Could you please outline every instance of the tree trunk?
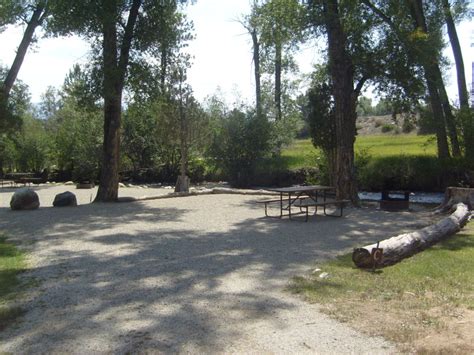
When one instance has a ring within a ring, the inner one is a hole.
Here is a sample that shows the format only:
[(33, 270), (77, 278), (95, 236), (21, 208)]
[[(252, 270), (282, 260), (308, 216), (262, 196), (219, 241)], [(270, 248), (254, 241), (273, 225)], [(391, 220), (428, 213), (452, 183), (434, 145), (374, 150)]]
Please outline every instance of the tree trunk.
[(105, 2), (107, 16), (102, 19), (103, 31), (103, 46), (104, 78), (103, 82), (104, 90), (103, 94), (104, 100), (104, 132), (103, 155), (100, 180), (99, 186), (95, 202), (108, 202), (117, 201), (118, 197), (119, 169), (120, 143), (121, 111), (121, 107), (122, 93), (129, 60), (129, 55), (134, 32), (135, 25), (141, 4), (141, 0), (134, 0), (131, 7), (125, 28), (120, 48), (120, 54), (117, 59), (117, 32), (115, 20), (117, 19), (118, 5), (116, 1), (110, 0)]
[[(187, 119), (184, 104), (185, 101), (187, 101), (184, 96), (182, 87), (180, 82), (179, 88), (180, 98), (179, 108), (180, 124), (180, 151), (181, 155), (180, 164), (180, 175), (177, 180), (175, 187), (175, 192), (189, 192), (189, 179), (187, 175), (188, 148), (187, 143), (188, 130)], [(182, 78), (179, 79), (182, 80)]]
[(260, 44), (258, 39), (257, 32), (255, 28), (251, 29), (251, 34), (253, 46), (253, 50), (254, 72), (255, 79), (256, 101), (256, 108), (257, 118), (261, 118), (263, 113), (262, 109), (261, 94), (261, 84), (260, 61)]
[(439, 65), (436, 60), (433, 64), (433, 69), (435, 74), (437, 78), (436, 82), (439, 89), (439, 92), (445, 118), (450, 140), (452, 150), (452, 154), (455, 158), (461, 156), (461, 151), (456, 127), (455, 118), (452, 112), (451, 107), (448, 96), (446, 91), (441, 72)]
[(120, 74), (118, 69), (117, 56), (117, 34), (114, 20), (111, 13), (110, 19), (105, 21), (103, 32), (104, 36), (103, 41), (104, 81), (104, 131), (103, 154), (100, 181), (97, 195), (95, 201), (100, 201), (105, 202), (116, 201), (118, 197), (118, 181), (120, 136), (121, 114), (121, 102), (122, 88), (120, 84)]
[(461, 111), (461, 123), (464, 141), (465, 157), (468, 161), (472, 161), (474, 158), (474, 117), (469, 106), (469, 98), (466, 79), (463, 57), (459, 41), (455, 24), (453, 20), (449, 2), (448, 0), (443, 0), (443, 5), (447, 30), (455, 61), (457, 77), (457, 82), (459, 99), (459, 103)]
[(168, 64), (168, 53), (167, 49), (164, 45), (161, 50), (161, 54), (160, 73), (160, 84), (161, 94), (164, 94), (166, 90), (166, 80)]
[(35, 30), (41, 23), (43, 16), (45, 12), (45, 5), (43, 2), (39, 2), (33, 13), (31, 18), (28, 23), (21, 42), (18, 48), (16, 55), (4, 81), (2, 89), (3, 100), (8, 101), (10, 94), (12, 88), (17, 77), (25, 56), (33, 37)]
[(425, 71), (425, 78), (427, 85), (429, 96), (429, 100), (432, 111), (435, 128), (436, 132), (437, 142), (437, 152), (438, 158), (442, 159), (446, 159), (450, 157), (449, 148), (446, 132), (445, 123), (442, 107), (440, 100), (438, 91), (436, 86), (433, 80), (429, 74)]
[[(429, 51), (422, 51), (419, 57), (421, 65), (423, 66), (429, 94), (436, 129), (438, 153), (438, 157), (442, 159), (450, 157), (446, 133), (446, 119), (440, 95), (440, 85), (444, 85), (441, 80), (439, 84), (439, 78), (437, 74), (438, 68), (437, 59), (432, 58), (438, 54), (433, 53), (433, 56), (428, 55)], [(415, 30), (420, 29), (425, 33), (428, 34), (428, 30), (423, 10), (422, 0), (407, 0), (413, 21)]]
[(357, 95), (354, 95), (354, 70), (351, 58), (346, 51), (346, 38), (339, 17), (339, 13), (337, 0), (325, 0), (323, 4), (328, 41), (329, 66), (333, 84), (333, 94), (335, 102), (336, 142), (336, 159), (335, 176), (337, 195), (336, 199), (349, 199), (356, 205), (360, 204), (357, 192), (354, 165), (354, 147), (356, 128), (355, 124), (356, 118), (356, 103)]
[(460, 108), (469, 108), (468, 92), (467, 88), (463, 57), (454, 21), (453, 20), (449, 2), (448, 0), (443, 0), (443, 5), (447, 30), (455, 61), (457, 77), (457, 81), (459, 100)]
[(282, 86), (281, 82), (282, 62), (282, 48), (281, 41), (277, 38), (275, 45), (275, 98), (276, 116), (276, 120), (281, 120), (282, 116), (282, 106), (281, 101), (282, 91), (281, 86)]
[(467, 205), (470, 210), (474, 210), (474, 188), (448, 187), (445, 192), (444, 200), (442, 204), (435, 210), (435, 213), (443, 213), (448, 211), (452, 209), (455, 204), (462, 203)]
[[(382, 267), (392, 265), (429, 247), (449, 236), (456, 233), (466, 224), (471, 213), (465, 204), (461, 203), (457, 205), (454, 213), (435, 224), (411, 233), (404, 234), (381, 241), (378, 247), (383, 249), (383, 257), (380, 263), (376, 267)], [(377, 244), (374, 244), (355, 249), (352, 255), (352, 259), (356, 266), (363, 268), (372, 268), (374, 265), (371, 255), (372, 249), (377, 247)]]

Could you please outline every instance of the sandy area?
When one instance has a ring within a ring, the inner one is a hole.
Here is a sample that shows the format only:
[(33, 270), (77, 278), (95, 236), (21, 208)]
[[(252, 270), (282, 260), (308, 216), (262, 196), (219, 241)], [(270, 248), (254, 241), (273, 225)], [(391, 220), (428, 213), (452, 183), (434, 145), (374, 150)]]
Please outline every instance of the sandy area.
[[(0, 189), (0, 228), (29, 251), (32, 269), (23, 275), (24, 279), (36, 281), (21, 301), (27, 312), (21, 321), (0, 334), (0, 352), (25, 353), (51, 352), (58, 353), (196, 352), (214, 353), (391, 353), (396, 351), (393, 345), (379, 338), (369, 337), (331, 319), (319, 312), (317, 305), (308, 304), (285, 290), (292, 276), (308, 273), (323, 260), (348, 251), (357, 246), (426, 225), (429, 217), (423, 213), (391, 213), (368, 209), (348, 209), (343, 218), (313, 216), (308, 223), (266, 218), (262, 206), (255, 203), (259, 196), (229, 195), (208, 195), (112, 204), (88, 204), (92, 190), (77, 190), (71, 186), (37, 187), (42, 207), (34, 211), (11, 211), (8, 207), (12, 189)], [(73, 208), (50, 208), (55, 193), (70, 190), (77, 194), (80, 206)], [(119, 196), (136, 196), (165, 194), (171, 190), (156, 189), (122, 188)]]

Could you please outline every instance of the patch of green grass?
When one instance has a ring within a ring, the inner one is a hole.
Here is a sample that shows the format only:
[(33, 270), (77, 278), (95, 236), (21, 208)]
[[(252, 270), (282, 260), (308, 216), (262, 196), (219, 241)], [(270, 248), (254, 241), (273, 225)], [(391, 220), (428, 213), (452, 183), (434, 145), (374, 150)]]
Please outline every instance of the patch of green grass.
[(313, 145), (310, 139), (300, 139), (295, 141), (292, 145), (282, 150), (281, 158), (286, 165), (289, 169), (294, 169), (306, 167), (311, 167), (315, 165), (315, 159), (320, 153), (319, 149), (316, 149)]
[(364, 150), (374, 157), (383, 157), (401, 155), (405, 155), (407, 156), (414, 155), (421, 156), (419, 155), (436, 156), (436, 143), (433, 136), (429, 135), (401, 135), (385, 135), (357, 136), (355, 146), (356, 151)]
[[(357, 295), (361, 299), (398, 299), (406, 294), (418, 298), (422, 298), (425, 305), (449, 302), (457, 306), (463, 306), (474, 310), (474, 248), (474, 223), (469, 223), (462, 232), (420, 253), (397, 264), (374, 273), (362, 270), (355, 267), (351, 259), (351, 254), (344, 255), (319, 267), (324, 271), (332, 275), (327, 279), (312, 278), (311, 280), (303, 279), (296, 280), (294, 291), (307, 292), (309, 296), (319, 301), (330, 302), (335, 299), (348, 296), (353, 297)], [(425, 298), (426, 294), (430, 294), (430, 299)]]
[[(401, 135), (393, 135), (356, 136), (355, 150), (367, 152), (371, 157), (381, 157), (405, 155), (407, 156), (416, 155), (436, 156), (436, 143), (433, 137), (428, 135), (423, 136), (399, 134)], [(310, 167), (315, 165), (315, 159), (321, 152), (313, 146), (310, 139), (303, 140), (296, 140), (293, 144), (282, 151), (282, 157), (288, 168), (293, 169), (305, 167)]]
[(310, 300), (324, 305), (329, 313), (341, 320), (354, 321), (356, 326), (363, 324), (365, 318), (370, 326), (362, 328), (376, 334), (380, 334), (392, 340), (407, 343), (414, 341), (413, 334), (429, 331), (438, 332), (443, 326), (443, 321), (464, 309), (469, 312), (474, 310), (474, 250), (474, 223), (470, 222), (461, 232), (426, 250), (393, 266), (384, 268), (374, 273), (356, 268), (351, 259), (351, 254), (345, 255), (319, 266), (322, 272), (330, 273), (326, 280), (319, 277), (319, 272), (309, 277), (297, 277), (291, 287), (292, 292), (303, 294)]
[(24, 270), (26, 265), (25, 257), (24, 253), (19, 250), (12, 244), (8, 242), (4, 236), (0, 236), (0, 315), (0, 330), (23, 312), (17, 307), (10, 307), (7, 303), (15, 297), (15, 292), (18, 288), (19, 285), (18, 274)]

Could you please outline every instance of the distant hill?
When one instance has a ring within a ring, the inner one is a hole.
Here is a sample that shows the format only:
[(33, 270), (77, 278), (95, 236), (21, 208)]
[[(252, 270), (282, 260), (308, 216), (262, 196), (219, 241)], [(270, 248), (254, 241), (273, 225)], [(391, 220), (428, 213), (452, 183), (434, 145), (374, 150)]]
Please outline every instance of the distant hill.
[(384, 115), (382, 116), (363, 116), (357, 118), (356, 124), (358, 135), (376, 135), (385, 134), (389, 135), (403, 133), (416, 133), (418, 129), (415, 122), (412, 126), (409, 132), (404, 131), (404, 120), (402, 115), (397, 115), (396, 122), (391, 115)]

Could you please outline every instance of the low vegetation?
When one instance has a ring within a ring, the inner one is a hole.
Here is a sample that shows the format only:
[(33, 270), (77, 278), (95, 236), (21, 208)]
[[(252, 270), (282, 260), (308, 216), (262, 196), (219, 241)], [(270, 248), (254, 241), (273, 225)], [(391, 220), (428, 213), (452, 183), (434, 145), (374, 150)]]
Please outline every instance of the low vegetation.
[[(472, 178), (468, 172), (474, 168), (473, 163), (463, 159), (440, 160), (436, 156), (436, 144), (433, 136), (401, 135), (367, 136), (358, 136), (355, 144), (356, 158), (356, 164), (359, 189), (367, 190), (394, 189), (418, 191), (444, 191), (446, 186), (470, 186)], [(328, 183), (323, 179), (326, 175), (324, 161), (321, 152), (313, 147), (310, 139), (297, 141), (282, 152), (282, 159), (286, 167), (293, 170), (311, 167), (319, 169), (319, 173), (314, 182)]]
[[(305, 296), (308, 300), (322, 304), (325, 312), (362, 330), (374, 335), (380, 335), (401, 345), (402, 350), (426, 353), (473, 353), (472, 332), (474, 321), (474, 273), (470, 272), (474, 269), (474, 223), (471, 222), (458, 234), (425, 251), (391, 267), (385, 268), (374, 273), (357, 269), (352, 262), (350, 253), (319, 266), (311, 276), (295, 278), (291, 291)], [(322, 272), (329, 273), (329, 278), (320, 278)]]
[(8, 325), (13, 320), (23, 313), (19, 307), (9, 306), (16, 293), (20, 285), (18, 277), (18, 274), (24, 270), (26, 264), (24, 253), (20, 251), (12, 244), (8, 242), (4, 236), (0, 235), (0, 318), (0, 331)]
[[(436, 143), (434, 137), (430, 135), (396, 135), (392, 136), (388, 135), (372, 135), (370, 136), (357, 136), (355, 147), (356, 152), (363, 152), (373, 157), (402, 156), (427, 156), (436, 157)], [(290, 146), (282, 151), (282, 156), (286, 161), (290, 169), (294, 169), (306, 167), (314, 165), (314, 158), (320, 155), (320, 151), (313, 146), (310, 139), (297, 140)]]

